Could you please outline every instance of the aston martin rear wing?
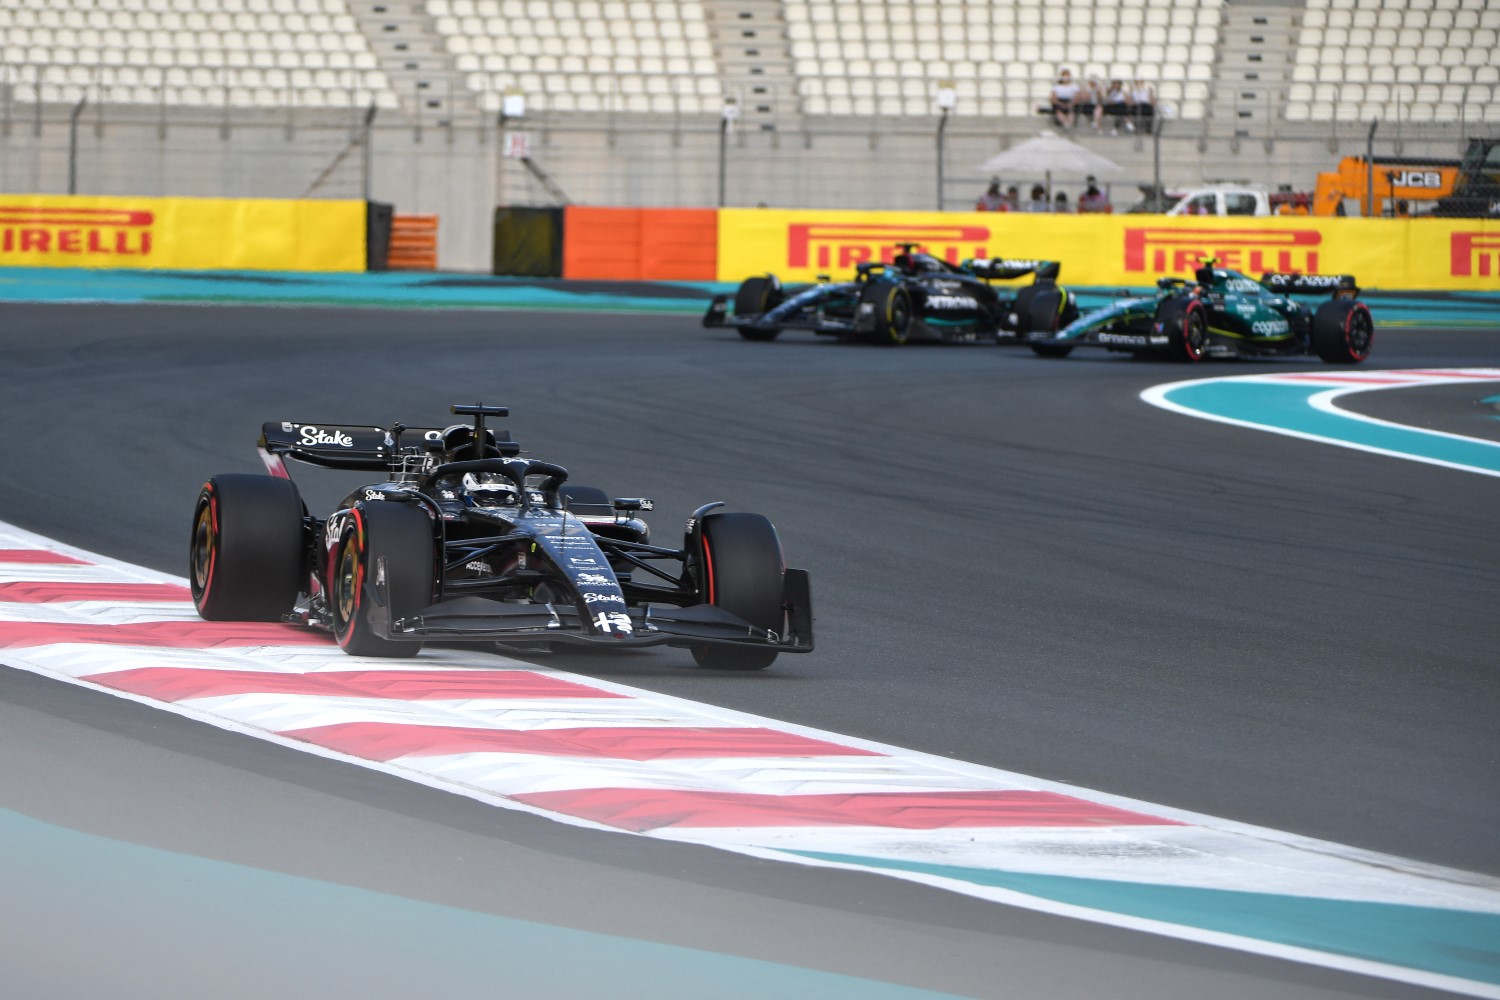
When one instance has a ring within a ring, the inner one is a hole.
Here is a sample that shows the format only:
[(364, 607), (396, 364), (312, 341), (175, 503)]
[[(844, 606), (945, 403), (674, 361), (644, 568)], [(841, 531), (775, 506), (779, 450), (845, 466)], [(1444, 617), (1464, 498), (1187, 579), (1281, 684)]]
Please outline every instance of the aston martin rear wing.
[(1034, 273), (1039, 281), (1055, 281), (1060, 273), (1060, 262), (1032, 259), (980, 258), (965, 260), (962, 265), (979, 278), (1004, 280), (1018, 278)]
[(1316, 275), (1293, 273), (1267, 272), (1261, 277), (1261, 283), (1270, 290), (1286, 294), (1332, 294), (1334, 298), (1356, 298), (1360, 290), (1353, 275)]

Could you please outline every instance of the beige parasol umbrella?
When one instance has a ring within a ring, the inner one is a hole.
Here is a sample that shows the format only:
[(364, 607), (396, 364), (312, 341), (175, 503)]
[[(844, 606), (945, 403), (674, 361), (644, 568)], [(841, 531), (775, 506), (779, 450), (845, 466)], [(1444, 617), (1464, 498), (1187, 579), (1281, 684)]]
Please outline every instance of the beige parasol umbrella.
[(1049, 130), (1044, 130), (1035, 137), (1022, 142), (987, 160), (978, 169), (988, 174), (1006, 174), (1034, 177), (1041, 174), (1045, 177), (1048, 200), (1052, 198), (1051, 181), (1053, 173), (1068, 177), (1113, 176), (1122, 174), (1124, 169), (1111, 160)]

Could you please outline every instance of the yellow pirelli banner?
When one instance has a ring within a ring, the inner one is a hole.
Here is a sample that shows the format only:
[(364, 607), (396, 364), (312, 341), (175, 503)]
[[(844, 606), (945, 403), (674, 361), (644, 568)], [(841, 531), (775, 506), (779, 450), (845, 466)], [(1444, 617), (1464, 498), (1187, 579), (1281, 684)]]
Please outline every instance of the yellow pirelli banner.
[(363, 201), (0, 195), (0, 266), (331, 271), (363, 271), (366, 267), (366, 207)]
[(771, 272), (788, 282), (814, 281), (820, 274), (845, 280), (861, 261), (891, 261), (900, 243), (919, 243), (924, 251), (955, 262), (971, 257), (1036, 258), (1062, 262), (1061, 281), (1078, 286), (1148, 286), (1164, 275), (1187, 276), (1206, 257), (1256, 277), (1267, 271), (1351, 274), (1366, 288), (1500, 291), (1500, 222), (1481, 220), (1394, 220), (1293, 217), (1253, 218), (1168, 217), (1157, 215), (1036, 215), (1024, 213), (922, 213), (733, 209), (720, 211), (717, 279), (732, 283), (754, 274)]

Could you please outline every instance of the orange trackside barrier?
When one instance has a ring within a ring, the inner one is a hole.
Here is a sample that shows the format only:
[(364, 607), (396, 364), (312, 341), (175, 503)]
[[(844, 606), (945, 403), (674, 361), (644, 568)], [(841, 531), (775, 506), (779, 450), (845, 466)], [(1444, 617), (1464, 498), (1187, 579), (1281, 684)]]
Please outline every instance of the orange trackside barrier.
[(639, 247), (642, 209), (568, 206), (564, 209), (563, 240), (563, 277), (571, 279), (614, 279), (635, 280), (640, 278)]
[(437, 265), (437, 247), (438, 215), (393, 215), (387, 266), (393, 270), (435, 270)]
[(718, 212), (712, 209), (651, 209), (601, 208), (569, 206), (564, 213), (563, 277), (573, 279), (659, 280), (714, 280), (716, 275)]

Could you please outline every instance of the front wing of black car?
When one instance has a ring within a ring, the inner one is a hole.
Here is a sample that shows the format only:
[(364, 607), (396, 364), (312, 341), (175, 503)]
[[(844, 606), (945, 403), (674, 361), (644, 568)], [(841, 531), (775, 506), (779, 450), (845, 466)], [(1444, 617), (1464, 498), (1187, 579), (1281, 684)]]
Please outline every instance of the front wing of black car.
[(484, 642), (530, 646), (542, 643), (633, 648), (662, 645), (685, 647), (711, 645), (767, 648), (786, 653), (809, 653), (814, 647), (809, 574), (803, 569), (785, 569), (783, 603), (788, 613), (786, 634), (758, 628), (713, 604), (681, 606), (651, 604), (600, 614), (588, 621), (570, 604), (517, 604), (468, 595), (441, 601), (410, 616), (392, 621), (387, 611), (391, 605), (384, 574), (375, 573), (376, 580), (364, 582), (371, 605), (370, 623), (382, 637), (395, 641)]

